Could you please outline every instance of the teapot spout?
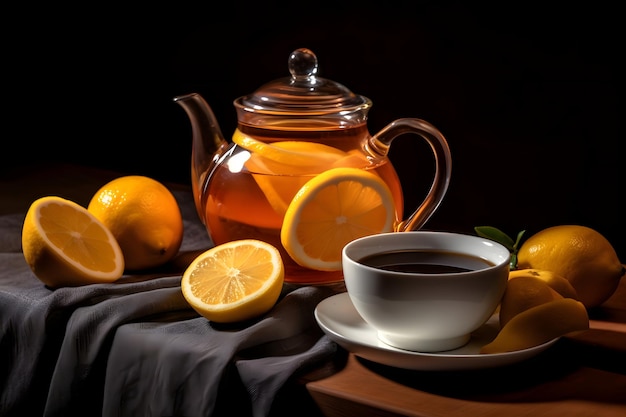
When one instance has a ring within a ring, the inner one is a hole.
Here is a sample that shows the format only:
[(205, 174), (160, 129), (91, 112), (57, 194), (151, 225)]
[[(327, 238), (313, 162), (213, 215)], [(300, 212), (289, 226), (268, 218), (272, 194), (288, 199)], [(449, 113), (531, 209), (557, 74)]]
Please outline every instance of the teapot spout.
[(207, 102), (197, 92), (175, 97), (174, 102), (178, 103), (185, 111), (190, 120), (192, 128), (192, 141), (191, 172), (192, 188), (197, 212), (202, 222), (205, 223), (205, 195), (203, 191), (210, 179), (211, 174), (219, 161), (221, 155), (229, 148), (229, 143), (225, 140), (214, 114)]

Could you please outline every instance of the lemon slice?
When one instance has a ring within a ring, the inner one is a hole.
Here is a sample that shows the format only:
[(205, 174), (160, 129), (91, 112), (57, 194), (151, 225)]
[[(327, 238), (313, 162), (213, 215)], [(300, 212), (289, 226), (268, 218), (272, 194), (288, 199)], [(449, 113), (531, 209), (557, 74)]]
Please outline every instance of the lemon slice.
[(34, 201), (27, 212), (22, 229), (22, 247), (25, 260), (34, 273), (43, 283), (52, 288), (67, 286), (75, 286), (94, 283), (103, 283), (116, 281), (122, 276), (124, 268), (124, 258), (120, 247), (110, 230), (85, 208), (71, 201), (55, 196), (47, 196)]
[(348, 154), (341, 150), (321, 143), (301, 141), (282, 141), (268, 144), (245, 135), (237, 129), (233, 135), (233, 142), (247, 150), (251, 153), (250, 158), (246, 161), (245, 166), (252, 174), (257, 184), (276, 213), (283, 215), (295, 194), (311, 176), (322, 172), (338, 163), (347, 159)]
[[(316, 172), (320, 172), (324, 167), (329, 166), (346, 155), (345, 152), (333, 147), (319, 143), (302, 141), (282, 141), (269, 144), (257, 140), (244, 134), (236, 128), (232, 138), (233, 142), (255, 155), (263, 159), (263, 164), (268, 167), (270, 173), (279, 174), (294, 174), (293, 169), (295, 168), (297, 174), (310, 173), (312, 168)], [(289, 172), (281, 172), (287, 168)]]
[(181, 282), (181, 289), (184, 297), (193, 309), (210, 321), (225, 323), (239, 322), (257, 317), (267, 312), (275, 305), (281, 292), (284, 279), (284, 266), (279, 251), (272, 245), (262, 241), (251, 239), (245, 239), (225, 243), (214, 247), (197, 256), (184, 272)]
[(296, 169), (292, 169), (291, 174), (276, 174), (263, 162), (261, 157), (256, 157), (253, 153), (250, 158), (245, 164), (246, 168), (253, 173), (253, 178), (274, 211), (281, 216), (284, 214), (294, 195), (311, 177), (306, 175), (295, 175)]
[(298, 192), (291, 202), (285, 214), (281, 232), (281, 241), (286, 251), (299, 265), (316, 270), (332, 271), (341, 269), (341, 252), (345, 244), (357, 238), (368, 235), (392, 231), (395, 220), (395, 208), (391, 191), (380, 177), (372, 173), (352, 167), (340, 167), (331, 169), (309, 180)]

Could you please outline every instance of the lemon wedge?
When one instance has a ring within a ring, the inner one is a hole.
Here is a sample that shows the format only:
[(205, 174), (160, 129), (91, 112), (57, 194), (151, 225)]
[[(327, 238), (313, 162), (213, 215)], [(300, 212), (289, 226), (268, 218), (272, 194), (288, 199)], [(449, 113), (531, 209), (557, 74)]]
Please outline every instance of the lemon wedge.
[(509, 352), (521, 350), (537, 346), (559, 337), (584, 331), (589, 329), (589, 318), (585, 306), (580, 302), (571, 298), (559, 298), (527, 309), (511, 318), (502, 328), (494, 340), (481, 348), (481, 353), (488, 354)]

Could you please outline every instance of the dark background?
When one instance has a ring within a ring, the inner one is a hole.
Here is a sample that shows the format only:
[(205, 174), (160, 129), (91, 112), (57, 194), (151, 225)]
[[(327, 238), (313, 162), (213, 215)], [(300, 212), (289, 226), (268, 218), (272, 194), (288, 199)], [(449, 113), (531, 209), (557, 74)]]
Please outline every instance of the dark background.
[[(237, 124), (232, 99), (255, 90), (266, 82), (288, 75), (287, 58), (294, 49), (307, 46), (318, 55), (320, 74), (374, 100), (368, 125), (372, 134), (399, 117), (421, 117), (438, 127), (448, 139), (453, 157), (452, 180), (445, 200), (425, 228), (470, 231), (477, 225), (493, 225), (512, 235), (525, 228), (529, 234), (555, 224), (584, 224), (601, 232), (614, 244), (622, 260), (626, 260), (626, 242), (623, 214), (623, 81), (624, 36), (622, 14), (618, 5), (605, 6), (600, 2), (573, 4), (562, 7), (524, 2), (491, 4), (455, 1), (414, 1), (402, 6), (361, 2), (320, 2), (194, 3), (181, 1), (169, 4), (117, 7), (91, 4), (71, 8), (54, 3), (37, 7), (31, 5), (3, 6), (2, 45), (3, 89), (1, 175), (9, 178), (50, 162), (71, 163), (152, 176), (160, 180), (189, 183), (191, 136), (189, 120), (172, 97), (197, 91), (209, 102), (228, 138)], [(429, 182), (431, 169), (426, 146), (409, 137), (395, 140), (390, 154), (404, 184), (408, 210), (413, 210)]]

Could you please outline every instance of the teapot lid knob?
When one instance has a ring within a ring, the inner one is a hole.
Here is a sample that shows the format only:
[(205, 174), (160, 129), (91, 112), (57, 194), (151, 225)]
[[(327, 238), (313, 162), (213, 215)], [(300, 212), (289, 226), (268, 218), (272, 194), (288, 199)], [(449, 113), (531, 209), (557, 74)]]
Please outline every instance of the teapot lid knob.
[(289, 57), (288, 67), (291, 74), (292, 78), (296, 79), (301, 78), (307, 78), (314, 77), (318, 71), (318, 63), (316, 55), (310, 50), (306, 48), (299, 48), (291, 53)]
[(283, 77), (263, 85), (252, 94), (240, 97), (234, 101), (235, 107), (245, 114), (287, 115), (333, 114), (342, 110), (367, 110), (371, 105), (371, 101), (366, 97), (355, 94), (341, 84), (318, 76), (318, 61), (316, 55), (310, 50), (306, 48), (300, 48), (292, 52), (289, 57), (288, 66), (291, 77)]

